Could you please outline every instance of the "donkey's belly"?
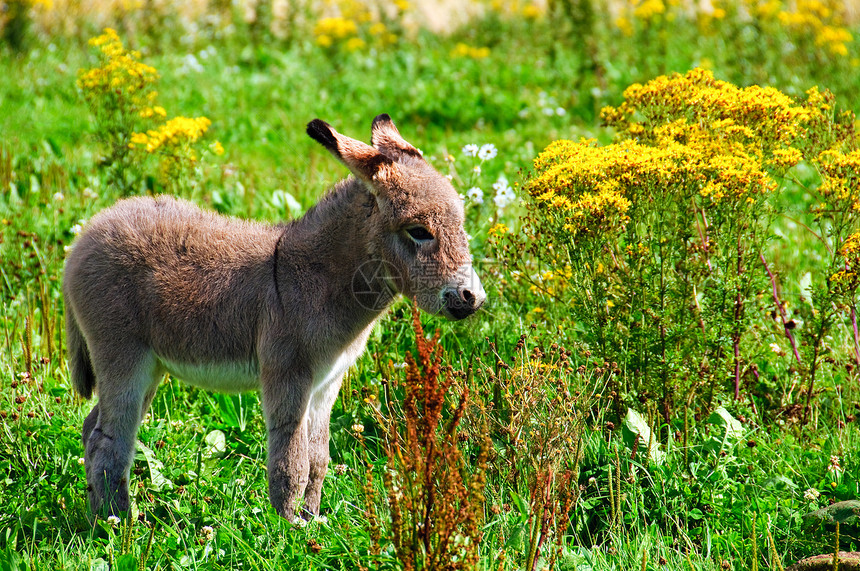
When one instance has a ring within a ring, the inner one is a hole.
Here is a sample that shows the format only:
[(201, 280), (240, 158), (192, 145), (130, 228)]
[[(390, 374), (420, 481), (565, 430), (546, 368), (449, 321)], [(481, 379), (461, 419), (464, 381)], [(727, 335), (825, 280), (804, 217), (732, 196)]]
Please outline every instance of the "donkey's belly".
[(168, 373), (177, 378), (192, 385), (218, 392), (244, 392), (260, 389), (258, 365), (254, 362), (217, 362), (198, 364), (177, 362), (159, 357), (159, 360)]

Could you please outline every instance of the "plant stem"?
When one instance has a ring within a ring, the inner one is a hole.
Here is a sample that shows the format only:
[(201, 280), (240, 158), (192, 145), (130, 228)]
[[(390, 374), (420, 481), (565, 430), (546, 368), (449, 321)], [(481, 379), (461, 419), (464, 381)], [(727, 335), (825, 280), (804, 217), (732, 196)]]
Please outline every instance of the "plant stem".
[(795, 358), (799, 366), (802, 365), (801, 361), (795, 340), (790, 330), (786, 325), (788, 320), (781, 302), (778, 295), (776, 280), (774, 275), (769, 268), (763, 254), (760, 254), (760, 258), (771, 281), (774, 300), (779, 311), (784, 328), (785, 333), (791, 344)]
[(855, 358), (858, 365), (860, 365), (860, 331), (858, 331), (858, 324), (856, 312), (854, 304), (852, 305), (850, 311), (851, 319), (853, 328), (854, 340), (854, 346)]

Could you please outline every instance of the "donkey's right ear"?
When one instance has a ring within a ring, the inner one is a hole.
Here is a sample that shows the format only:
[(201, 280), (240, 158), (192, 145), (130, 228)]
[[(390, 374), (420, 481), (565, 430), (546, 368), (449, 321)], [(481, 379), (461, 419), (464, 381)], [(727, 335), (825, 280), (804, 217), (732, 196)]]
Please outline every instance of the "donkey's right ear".
[(327, 123), (319, 119), (315, 119), (307, 125), (307, 134), (322, 145), (349, 168), (356, 176), (368, 183), (380, 182), (396, 175), (397, 168), (392, 159), (386, 156), (370, 145), (343, 135), (339, 133)]

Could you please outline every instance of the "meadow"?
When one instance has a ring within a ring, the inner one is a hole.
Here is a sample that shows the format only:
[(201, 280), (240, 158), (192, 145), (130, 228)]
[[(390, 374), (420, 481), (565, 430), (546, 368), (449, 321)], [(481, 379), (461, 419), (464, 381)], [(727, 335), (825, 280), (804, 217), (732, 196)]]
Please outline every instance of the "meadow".
[[(860, 261), (860, 146), (854, 113), (860, 109), (860, 55), (855, 5), (829, 0), (721, 0), (703, 8), (669, 0), (472, 1), (466, 18), (432, 30), (421, 17), (428, 6), (355, 0), (98, 4), (17, 0), (0, 13), (0, 558), (0, 569), (566, 569), (786, 569), (812, 555), (828, 556), (804, 569), (834, 569), (860, 547), (860, 336), (857, 313)], [(475, 265), (489, 297), (483, 311), (460, 323), (416, 312), (407, 299), (396, 302), (371, 335), (367, 352), (348, 373), (332, 416), (331, 461), (323, 492), (323, 519), (295, 526), (275, 514), (266, 491), (265, 428), (257, 394), (211, 394), (166, 377), (142, 426), (130, 484), (135, 506), (129, 519), (92, 519), (87, 510), (80, 427), (92, 404), (73, 394), (66, 363), (61, 283), (64, 255), (91, 216), (126, 195), (170, 193), (228, 215), (275, 222), (298, 218), (348, 171), (305, 134), (305, 124), (318, 116), (343, 133), (369, 142), (371, 120), (388, 112), (402, 133), (462, 193)]]

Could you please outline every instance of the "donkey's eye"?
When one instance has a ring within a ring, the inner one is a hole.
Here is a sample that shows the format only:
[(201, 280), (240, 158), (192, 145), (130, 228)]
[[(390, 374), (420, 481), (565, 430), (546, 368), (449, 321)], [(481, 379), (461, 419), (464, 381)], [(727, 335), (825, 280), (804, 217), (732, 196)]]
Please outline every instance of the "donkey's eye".
[(413, 226), (405, 229), (411, 239), (417, 243), (421, 243), (430, 241), (435, 239), (431, 232), (422, 226)]

